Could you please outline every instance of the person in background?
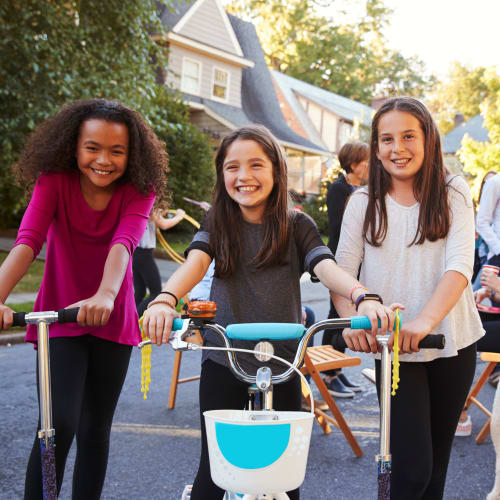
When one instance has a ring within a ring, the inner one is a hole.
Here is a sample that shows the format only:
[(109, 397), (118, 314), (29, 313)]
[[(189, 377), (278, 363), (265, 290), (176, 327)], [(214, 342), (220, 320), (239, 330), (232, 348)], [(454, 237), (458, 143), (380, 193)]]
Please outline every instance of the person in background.
[[(488, 254), (486, 264), (500, 267), (500, 172), (488, 179), (484, 186), (480, 201), (479, 209), (476, 220), (476, 229), (488, 247)], [(489, 382), (496, 387), (500, 378), (500, 367), (498, 364), (489, 378)], [(492, 299), (492, 305), (497, 307), (500, 306), (500, 299)]]
[[(476, 230), (476, 243), (475, 250), (474, 271), (472, 279), (473, 283), (473, 290), (476, 290), (480, 288), (480, 270), (482, 266), (486, 263), (488, 256), (489, 249), (487, 245), (483, 239)], [(480, 187), (478, 199), (479, 205), (480, 207), (484, 187), (485, 183), (492, 177), (498, 173), (495, 171), (488, 171), (483, 177)]]
[[(183, 209), (177, 209), (174, 217), (170, 218), (165, 217), (155, 210), (151, 212), (146, 229), (133, 255), (133, 267), (134, 297), (138, 314), (141, 317), (148, 305), (161, 291), (161, 278), (159, 270), (154, 258), (154, 250), (156, 247), (156, 226), (163, 230), (168, 230), (183, 220), (185, 213)], [(147, 291), (150, 291), (147, 297)]]
[[(334, 255), (338, 245), (345, 206), (350, 196), (356, 189), (367, 181), (368, 175), (369, 146), (362, 142), (350, 142), (343, 145), (338, 154), (340, 165), (346, 175), (342, 174), (329, 186), (327, 197), (327, 205), (329, 228), (329, 237), (328, 246)], [(340, 369), (324, 372), (324, 380), (329, 391), (334, 397), (349, 398), (353, 397), (355, 392), (361, 392), (361, 387), (351, 382)], [(324, 330), (322, 344), (331, 344), (334, 337), (338, 332), (334, 330)], [(328, 318), (339, 318), (338, 314), (331, 300)]]

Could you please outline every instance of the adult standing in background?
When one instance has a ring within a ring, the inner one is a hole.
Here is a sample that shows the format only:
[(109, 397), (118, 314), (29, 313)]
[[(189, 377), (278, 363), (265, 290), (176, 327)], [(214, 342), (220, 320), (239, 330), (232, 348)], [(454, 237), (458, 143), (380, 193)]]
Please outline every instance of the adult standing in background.
[[(156, 247), (156, 229), (157, 225), (161, 230), (168, 230), (184, 219), (185, 213), (183, 209), (177, 209), (175, 215), (169, 219), (165, 217), (153, 210), (150, 215), (146, 229), (137, 247), (134, 252), (132, 265), (133, 269), (134, 295), (137, 310), (139, 317), (143, 314), (148, 305), (161, 291), (161, 279), (159, 270), (154, 258), (153, 252)], [(146, 296), (148, 290), (150, 295)]]
[[(481, 196), (479, 209), (476, 220), (476, 230), (489, 248), (487, 264), (500, 267), (500, 173), (497, 174), (489, 178), (484, 185)], [(492, 385), (497, 386), (500, 379), (500, 365), (497, 366), (490, 376), (489, 381)], [(492, 305), (496, 306), (500, 305), (500, 300), (496, 298), (492, 301)]]
[(487, 245), (489, 250), (487, 264), (500, 266), (500, 173), (498, 173), (487, 180), (483, 188), (476, 223), (476, 229)]
[[(338, 245), (344, 211), (347, 201), (354, 190), (367, 181), (368, 177), (368, 170), (369, 148), (368, 144), (361, 142), (350, 142), (343, 145), (338, 154), (340, 165), (345, 174), (341, 174), (329, 187), (327, 195), (327, 204), (329, 228), (329, 239), (328, 246), (334, 255)], [(335, 397), (349, 398), (354, 396), (354, 392), (360, 392), (362, 388), (350, 382), (340, 369), (324, 372), (325, 383), (330, 393)], [(331, 344), (335, 330), (325, 330), (323, 337), (323, 344)], [(339, 318), (331, 299), (330, 301), (330, 310), (328, 318)]]

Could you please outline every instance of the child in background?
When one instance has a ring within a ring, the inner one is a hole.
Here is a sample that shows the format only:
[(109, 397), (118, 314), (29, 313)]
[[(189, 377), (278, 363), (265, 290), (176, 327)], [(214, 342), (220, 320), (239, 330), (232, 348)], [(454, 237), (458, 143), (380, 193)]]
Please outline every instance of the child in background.
[[(183, 209), (177, 209), (174, 217), (170, 218), (163, 217), (160, 212), (154, 210), (152, 211), (145, 231), (133, 255), (133, 264), (134, 296), (138, 314), (141, 317), (148, 305), (161, 291), (161, 278), (159, 270), (154, 258), (153, 252), (156, 247), (156, 229), (157, 225), (161, 230), (168, 230), (183, 220), (185, 213)], [(146, 298), (147, 289), (150, 295)]]
[[(0, 329), (10, 328), (13, 310), (4, 305), (9, 293), (26, 272), (47, 239), (44, 277), (34, 307), (35, 311), (57, 310), (66, 307), (79, 307), (78, 324), (53, 324), (50, 329), (50, 358), (53, 420), (57, 445), (55, 449), (58, 494), (62, 484), (66, 459), (75, 434), (77, 441), (72, 497), (87, 500), (100, 498), (106, 472), (112, 419), (127, 371), (132, 347), (141, 340), (133, 294), (131, 256), (145, 228), (156, 195), (156, 206), (161, 207), (166, 184), (167, 156), (163, 145), (137, 112), (115, 101), (97, 99), (72, 103), (35, 129), (15, 169), (21, 181), (33, 190), (14, 246), (0, 268)], [(39, 440), (36, 435), (26, 474), (25, 499), (42, 499), (42, 479)], [(25, 341), (37, 343), (36, 325), (29, 325)]]
[[(300, 278), (305, 270), (318, 277), (324, 285), (350, 299), (358, 300), (360, 314), (369, 316), (375, 333), (379, 317), (384, 331), (394, 323), (393, 311), (379, 303), (380, 297), (365, 301), (364, 290), (356, 280), (337, 267), (329, 249), (324, 245), (313, 221), (305, 214), (287, 208), (287, 169), (285, 159), (277, 141), (265, 127), (255, 125), (237, 129), (223, 139), (216, 157), (216, 183), (213, 204), (203, 224), (187, 250), (187, 260), (169, 279), (163, 292), (148, 306), (142, 327), (153, 343), (160, 345), (168, 340), (173, 319), (179, 315), (174, 311), (178, 301), (202, 279), (211, 262), (215, 259), (215, 269), (210, 298), (217, 303), (217, 322), (223, 326), (235, 323), (260, 322), (301, 322)], [(202, 438), (202, 449), (198, 473), (193, 486), (191, 499), (222, 499), (225, 493), (211, 481), (206, 434), (203, 412), (207, 410), (244, 407), (248, 398), (247, 385), (235, 378), (227, 366), (225, 353), (218, 351), (203, 351), (200, 387), (200, 411)], [(274, 405), (277, 410), (301, 410), (301, 387), (299, 376), (274, 388)], [(284, 341), (275, 343), (276, 354), (292, 362), (295, 355), (296, 341)], [(254, 373), (262, 365), (252, 356), (239, 356), (240, 365), (249, 373)], [(220, 340), (208, 331), (203, 338), (205, 346), (220, 346)], [(281, 373), (285, 368), (272, 359), (269, 364), (274, 373)], [(254, 342), (235, 342), (236, 347), (253, 348)], [(299, 491), (288, 492), (292, 500), (299, 499)]]
[[(451, 447), (458, 420), (474, 376), (476, 359), (476, 342), (484, 333), (474, 302), (471, 280), (474, 252), (474, 219), (472, 202), (468, 186), (462, 177), (447, 175), (443, 162), (439, 133), (430, 113), (422, 103), (411, 97), (399, 97), (386, 100), (373, 118), (370, 156), (368, 189), (362, 187), (353, 194), (347, 206), (336, 256), (339, 265), (355, 277), (361, 264), (360, 279), (370, 287), (378, 287), (387, 303), (403, 302), (406, 306), (401, 327), (399, 345), (402, 351), (399, 388), (391, 401), (391, 449), (392, 455), (391, 500), (441, 499), (443, 495)], [(376, 339), (372, 333), (344, 330), (344, 337), (351, 350), (377, 353)], [(446, 343), (444, 350), (418, 350), (419, 340), (432, 333), (445, 334)], [(351, 307), (343, 298), (335, 297), (335, 305), (341, 316), (350, 315)], [(380, 359), (376, 359), (377, 387), (379, 392)]]

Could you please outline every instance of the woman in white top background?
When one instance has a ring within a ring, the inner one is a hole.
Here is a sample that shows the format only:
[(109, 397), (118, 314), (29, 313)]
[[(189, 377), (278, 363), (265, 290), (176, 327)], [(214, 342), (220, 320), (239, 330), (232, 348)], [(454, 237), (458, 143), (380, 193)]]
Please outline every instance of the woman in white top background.
[(134, 293), (135, 301), (139, 317), (141, 317), (148, 305), (161, 291), (161, 279), (158, 267), (155, 262), (153, 253), (156, 246), (156, 229), (157, 225), (161, 230), (168, 230), (184, 219), (185, 211), (181, 209), (177, 209), (174, 217), (168, 218), (164, 217), (158, 212), (152, 211), (143, 236), (134, 252), (132, 265), (133, 269)]
[[(474, 220), (472, 200), (465, 179), (448, 176), (443, 163), (439, 133), (430, 113), (420, 101), (407, 96), (387, 99), (375, 115), (372, 124), (368, 188), (361, 188), (353, 194), (347, 206), (336, 256), (338, 264), (355, 277), (361, 264), (360, 281), (369, 287), (379, 290), (385, 302), (404, 309), (399, 344), (402, 352), (399, 389), (392, 399), (391, 422), (392, 473), (391, 500), (442, 499), (451, 447), (460, 413), (473, 380), (476, 360), (476, 342), (484, 333), (475, 305), (470, 281), (474, 255)], [(375, 337), (366, 332), (345, 330), (343, 335), (351, 350), (378, 353)], [(446, 346), (444, 350), (418, 350), (418, 342), (430, 333), (445, 334)], [(335, 305), (342, 316), (350, 316), (352, 306), (347, 300), (334, 296)], [(377, 386), (379, 391), (380, 360), (376, 360)]]

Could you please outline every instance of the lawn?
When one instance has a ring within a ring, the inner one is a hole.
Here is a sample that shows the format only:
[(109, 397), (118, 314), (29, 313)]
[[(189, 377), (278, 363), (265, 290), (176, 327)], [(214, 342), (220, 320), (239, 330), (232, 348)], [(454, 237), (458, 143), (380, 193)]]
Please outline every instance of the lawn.
[[(16, 286), (11, 293), (34, 292), (38, 292), (40, 287), (43, 275), (44, 265), (45, 262), (42, 260), (36, 259), (31, 265), (26, 274)], [(0, 251), (0, 265), (4, 261), (8, 254), (7, 252)]]

